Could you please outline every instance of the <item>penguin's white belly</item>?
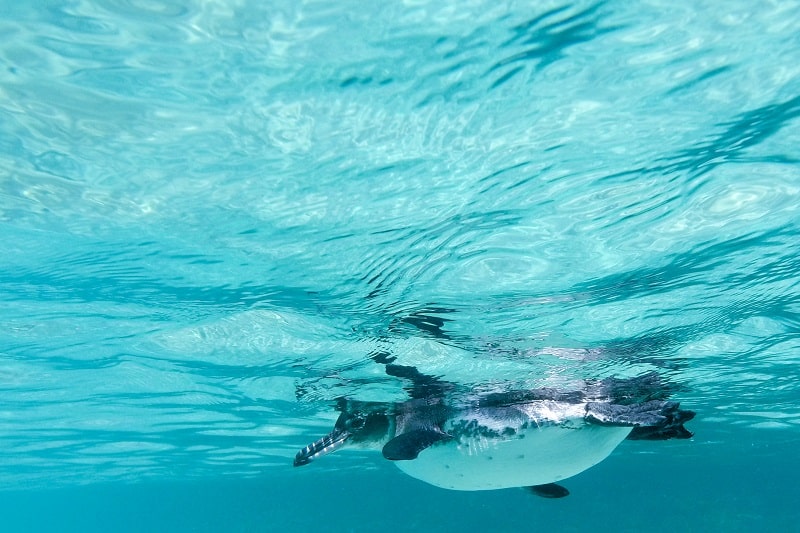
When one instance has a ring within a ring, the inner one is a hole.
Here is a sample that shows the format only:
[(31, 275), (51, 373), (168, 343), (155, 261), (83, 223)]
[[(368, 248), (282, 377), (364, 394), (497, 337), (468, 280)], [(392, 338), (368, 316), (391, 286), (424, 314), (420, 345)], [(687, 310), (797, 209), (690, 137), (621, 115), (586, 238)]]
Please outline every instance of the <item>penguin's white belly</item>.
[(520, 430), (514, 436), (502, 437), (463, 436), (456, 440), (447, 441), (423, 450), (415, 460), (395, 461), (396, 466), (408, 475), (438, 487), (455, 490), (489, 490), (547, 484), (571, 477), (591, 467), (605, 459), (630, 433), (631, 427), (607, 427), (588, 424), (578, 424), (574, 426), (552, 425), (535, 426)]

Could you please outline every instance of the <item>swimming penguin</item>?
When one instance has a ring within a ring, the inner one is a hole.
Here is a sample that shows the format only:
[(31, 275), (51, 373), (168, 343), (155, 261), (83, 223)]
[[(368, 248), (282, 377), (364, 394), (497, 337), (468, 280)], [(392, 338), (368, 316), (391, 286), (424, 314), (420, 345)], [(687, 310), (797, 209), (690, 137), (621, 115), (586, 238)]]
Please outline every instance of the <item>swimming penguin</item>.
[(455, 490), (488, 490), (527, 486), (536, 495), (552, 498), (565, 497), (569, 491), (555, 482), (571, 477), (601, 462), (625, 439), (665, 440), (693, 436), (682, 424), (694, 418), (695, 412), (680, 409), (678, 402), (667, 401), (668, 389), (654, 373), (631, 379), (608, 379), (585, 383), (577, 390), (538, 389), (477, 394), (455, 399), (450, 398), (453, 385), (420, 373), (416, 368), (390, 364), (385, 367), (388, 374), (411, 381), (411, 400), (394, 404), (338, 400), (337, 409), (341, 413), (331, 433), (298, 451), (293, 466), (302, 466), (345, 445), (381, 449), (383, 456), (408, 475), (438, 487)]

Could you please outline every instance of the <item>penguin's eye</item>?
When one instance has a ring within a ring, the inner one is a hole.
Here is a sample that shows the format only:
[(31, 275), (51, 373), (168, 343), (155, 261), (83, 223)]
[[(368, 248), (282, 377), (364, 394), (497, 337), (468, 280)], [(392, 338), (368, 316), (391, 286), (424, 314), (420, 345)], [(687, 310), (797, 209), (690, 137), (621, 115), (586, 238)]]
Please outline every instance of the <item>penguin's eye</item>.
[(359, 430), (363, 428), (365, 424), (365, 418), (363, 417), (359, 416), (350, 421), (350, 427), (355, 430)]

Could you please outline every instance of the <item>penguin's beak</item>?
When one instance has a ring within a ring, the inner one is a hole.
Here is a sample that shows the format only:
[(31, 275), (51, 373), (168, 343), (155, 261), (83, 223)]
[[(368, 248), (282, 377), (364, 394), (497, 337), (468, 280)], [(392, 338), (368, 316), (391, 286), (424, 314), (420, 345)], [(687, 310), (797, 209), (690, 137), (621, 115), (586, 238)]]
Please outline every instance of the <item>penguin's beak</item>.
[(350, 434), (347, 430), (339, 428), (335, 428), (332, 432), (305, 447), (297, 453), (293, 463), (295, 467), (305, 465), (318, 457), (325, 455), (332, 452), (341, 447), (350, 436)]

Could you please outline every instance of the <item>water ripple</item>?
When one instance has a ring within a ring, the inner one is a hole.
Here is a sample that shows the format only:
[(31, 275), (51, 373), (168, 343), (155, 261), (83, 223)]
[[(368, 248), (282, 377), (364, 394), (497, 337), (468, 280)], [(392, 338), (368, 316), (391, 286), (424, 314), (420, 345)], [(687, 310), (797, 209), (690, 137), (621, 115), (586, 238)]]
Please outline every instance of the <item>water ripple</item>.
[(0, 483), (142, 479), (176, 475), (257, 475), (290, 463), (298, 444), (330, 427), (336, 397), (392, 402), (407, 398), (407, 383), (385, 372), (387, 363), (410, 365), (453, 384), (454, 393), (575, 384), (582, 380), (655, 372), (671, 382), (678, 397), (716, 427), (797, 432), (797, 367), (800, 344), (798, 130), (800, 74), (796, 67), (798, 4), (793, 1), (758, 7), (735, 1), (721, 10), (706, 3), (614, 5), (604, 2), (494, 3), (489, 1), (369, 3), (183, 1), (172, 3), (106, 0), (50, 6), (19, 2), (5, 6), (0, 51), (0, 217), (3, 247), (0, 269), (0, 384), (4, 397)]

